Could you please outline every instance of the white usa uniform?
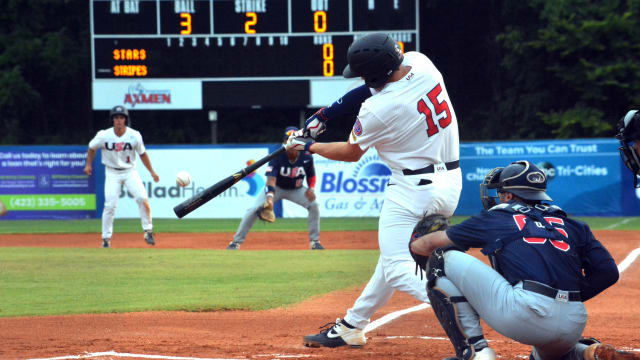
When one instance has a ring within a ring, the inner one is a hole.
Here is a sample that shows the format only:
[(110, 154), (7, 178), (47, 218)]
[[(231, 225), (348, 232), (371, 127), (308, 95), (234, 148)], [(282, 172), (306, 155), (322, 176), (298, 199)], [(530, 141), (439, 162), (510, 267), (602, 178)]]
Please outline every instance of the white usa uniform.
[(458, 203), (462, 185), (462, 178), (459, 166), (459, 136), (456, 116), (440, 73), (426, 56), (417, 52), (407, 52), (401, 66), (411, 66), (410, 71), (401, 79), (387, 84), (363, 103), (349, 139), (349, 143), (358, 144), (363, 151), (370, 147), (375, 147), (380, 157), (391, 169), (392, 175), (385, 191), (385, 200), (380, 214), (378, 231), (380, 255), (374, 274), (352, 308), (348, 310), (344, 320), (357, 328), (364, 329), (377, 309), (384, 305), (396, 290), (404, 291), (422, 302), (429, 302), (425, 288), (427, 280), (415, 275), (415, 263), (408, 250), (408, 244), (413, 228), (425, 213), (439, 213), (448, 217), (452, 215)]
[(118, 200), (123, 184), (134, 198), (139, 208), (142, 227), (145, 231), (152, 231), (152, 223), (150, 209), (143, 204), (149, 198), (136, 168), (136, 154), (141, 155), (146, 151), (141, 134), (136, 130), (126, 127), (125, 133), (121, 136), (116, 135), (113, 127), (108, 129), (99, 131), (89, 144), (89, 148), (94, 150), (102, 149), (101, 160), (105, 167), (105, 200), (102, 218), (102, 238), (110, 239), (113, 232), (113, 221)]

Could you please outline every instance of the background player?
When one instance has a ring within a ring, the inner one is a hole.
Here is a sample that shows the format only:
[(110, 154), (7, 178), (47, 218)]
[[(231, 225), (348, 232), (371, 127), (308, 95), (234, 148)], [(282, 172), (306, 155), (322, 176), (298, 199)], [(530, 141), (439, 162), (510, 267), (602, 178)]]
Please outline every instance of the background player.
[(137, 131), (129, 127), (130, 123), (129, 113), (125, 107), (118, 105), (111, 109), (109, 117), (113, 124), (112, 128), (98, 131), (95, 137), (90, 141), (84, 173), (88, 175), (92, 173), (92, 164), (97, 149), (102, 149), (102, 162), (105, 166), (105, 200), (102, 218), (102, 247), (109, 248), (113, 230), (113, 222), (118, 199), (124, 185), (132, 196), (138, 205), (140, 214), (142, 227), (145, 233), (144, 240), (151, 245), (155, 244), (152, 228), (152, 222), (151, 211), (148, 200), (148, 196), (136, 168), (136, 152), (140, 157), (142, 162), (148, 170), (155, 182), (159, 182), (159, 177), (152, 168), (151, 162), (145, 148), (141, 134)]
[[(272, 206), (275, 201), (286, 199), (299, 205), (308, 210), (308, 222), (310, 250), (323, 250), (324, 248), (319, 241), (319, 224), (320, 220), (319, 209), (314, 191), (316, 181), (314, 164), (312, 155), (308, 152), (295, 149), (290, 149), (269, 162), (266, 172), (267, 180), (265, 191), (258, 196), (254, 205), (247, 212), (241, 221), (232, 241), (228, 246), (226, 250), (237, 250), (243, 242), (258, 216), (257, 212), (267, 200)], [(291, 126), (285, 129), (285, 140), (298, 129)], [(306, 176), (308, 188), (303, 186), (303, 180)]]
[[(427, 290), (433, 308), (453, 344), (459, 359), (473, 350), (487, 345), (479, 321), (479, 317), (501, 334), (519, 342), (533, 346), (532, 360), (564, 359), (594, 359), (593, 352), (600, 359), (639, 359), (632, 354), (617, 353), (610, 345), (594, 344), (586, 354), (587, 344), (579, 342), (587, 320), (587, 313), (583, 301), (590, 299), (615, 283), (620, 275), (612, 256), (595, 237), (585, 223), (570, 218), (558, 207), (541, 204), (552, 200), (546, 193), (547, 180), (544, 172), (528, 161), (517, 161), (504, 168), (490, 170), (481, 186), (484, 211), (447, 230), (429, 233), (410, 243), (411, 251), (430, 257), (427, 266), (428, 281)], [(460, 250), (481, 247), (483, 254), (488, 255), (493, 268)], [(501, 204), (496, 205), (496, 198), (488, 195), (489, 189), (496, 189)]]
[(620, 119), (617, 125), (617, 131), (616, 138), (620, 141), (621, 145), (619, 149), (621, 158), (626, 167), (634, 174), (634, 187), (638, 189), (638, 176), (640, 176), (640, 112), (637, 110), (630, 110), (624, 117)]
[[(314, 142), (311, 138), (289, 137), (287, 148), (304, 148), (329, 159), (356, 162), (371, 147), (375, 147), (380, 157), (391, 169), (392, 175), (385, 192), (385, 198), (379, 220), (378, 236), (380, 255), (375, 271), (362, 293), (342, 320), (338, 319), (334, 325), (318, 334), (304, 337), (304, 345), (314, 347), (361, 346), (367, 343), (363, 331), (374, 313), (389, 300), (395, 290), (401, 290), (424, 302), (429, 302), (425, 289), (425, 281), (414, 275), (415, 264), (409, 252), (406, 242), (414, 226), (425, 213), (440, 213), (452, 215), (458, 203), (462, 180), (459, 164), (459, 144), (457, 120), (441, 74), (426, 56), (417, 52), (402, 53), (396, 42), (386, 34), (374, 33), (358, 39), (349, 48), (347, 56), (348, 64), (343, 73), (346, 78), (363, 77), (368, 91), (361, 96), (363, 103), (347, 142), (322, 143)], [(304, 133), (314, 137), (324, 126), (323, 119), (315, 115), (307, 121)]]

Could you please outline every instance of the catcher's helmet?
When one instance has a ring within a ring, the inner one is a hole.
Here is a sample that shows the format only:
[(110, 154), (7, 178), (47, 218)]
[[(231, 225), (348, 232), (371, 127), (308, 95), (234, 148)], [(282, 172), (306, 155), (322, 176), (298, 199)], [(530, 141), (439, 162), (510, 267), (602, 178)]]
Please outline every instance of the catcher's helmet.
[(373, 33), (360, 38), (353, 42), (348, 49), (347, 58), (348, 63), (343, 72), (344, 78), (363, 77), (365, 81), (365, 85), (371, 88), (378, 88), (383, 86), (387, 81), (393, 72), (398, 69), (403, 60), (403, 54), (398, 44), (388, 35), (381, 33)]
[(633, 146), (635, 141), (640, 142), (640, 112), (637, 110), (629, 110), (625, 116), (618, 121), (616, 138), (620, 141), (621, 146), (619, 147), (620, 157), (625, 165), (634, 175), (634, 188), (638, 188), (638, 181), (637, 177), (640, 176), (640, 156)]
[(121, 115), (125, 116), (127, 126), (130, 126), (130, 118), (128, 110), (123, 106), (121, 105), (117, 105), (112, 108), (109, 115), (110, 122), (113, 122), (113, 117), (116, 115)]
[(497, 196), (491, 196), (488, 191), (495, 188), (498, 193), (509, 192), (524, 200), (539, 201), (554, 201), (546, 193), (547, 178), (545, 173), (535, 165), (525, 160), (521, 160), (512, 163), (508, 166), (504, 168), (494, 168), (486, 175), (484, 181), (480, 184), (481, 198), (484, 208), (488, 209), (496, 205), (496, 200)]

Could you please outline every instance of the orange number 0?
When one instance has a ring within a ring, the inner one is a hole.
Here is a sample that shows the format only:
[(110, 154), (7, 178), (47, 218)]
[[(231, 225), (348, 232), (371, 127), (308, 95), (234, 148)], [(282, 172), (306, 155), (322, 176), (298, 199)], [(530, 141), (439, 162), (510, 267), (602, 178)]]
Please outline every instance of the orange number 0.
[(314, 14), (314, 31), (322, 33), (322, 32), (326, 32), (327, 24), (327, 16), (325, 11), (315, 11)]
[(180, 22), (180, 25), (184, 28), (179, 33), (183, 35), (187, 35), (191, 34), (192, 30), (191, 14), (187, 13), (180, 13), (180, 17), (186, 20)]
[(250, 27), (257, 24), (257, 14), (254, 12), (246, 12), (246, 17), (250, 19), (245, 22), (245, 33), (250, 34), (255, 34), (256, 30)]

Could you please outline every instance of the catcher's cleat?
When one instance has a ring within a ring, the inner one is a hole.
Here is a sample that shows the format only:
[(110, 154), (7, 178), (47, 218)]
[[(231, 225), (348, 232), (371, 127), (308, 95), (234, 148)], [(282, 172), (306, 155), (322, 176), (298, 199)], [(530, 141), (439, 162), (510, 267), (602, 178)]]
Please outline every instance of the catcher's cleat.
[(226, 250), (239, 250), (240, 247), (240, 243), (232, 241), (227, 247)]
[(147, 244), (151, 245), (155, 245), (155, 241), (154, 238), (153, 233), (149, 231), (150, 232), (145, 232), (144, 239)]
[(322, 331), (318, 334), (304, 336), (304, 345), (308, 347), (326, 347), (333, 348), (348, 345), (354, 348), (358, 348), (364, 346), (366, 343), (366, 339), (363, 330), (349, 327), (345, 322), (338, 318), (335, 323), (330, 323), (326, 324), (321, 327)]
[(110, 246), (110, 239), (108, 238), (103, 238), (102, 241), (102, 248), (109, 248)]
[(593, 345), (595, 349), (593, 358), (597, 360), (640, 360), (640, 354), (618, 350), (614, 347), (610, 345), (606, 344), (599, 344)]
[(310, 244), (310, 249), (313, 250), (323, 250), (325, 249), (319, 241), (311, 241)]

